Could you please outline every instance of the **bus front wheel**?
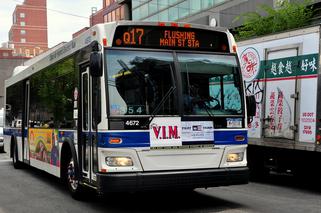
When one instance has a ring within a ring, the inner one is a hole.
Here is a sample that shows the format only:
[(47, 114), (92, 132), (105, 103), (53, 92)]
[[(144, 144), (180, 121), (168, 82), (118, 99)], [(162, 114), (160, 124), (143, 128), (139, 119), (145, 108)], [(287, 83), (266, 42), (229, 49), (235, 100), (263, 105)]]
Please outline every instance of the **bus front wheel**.
[(66, 183), (71, 194), (74, 199), (78, 200), (82, 199), (84, 194), (83, 190), (83, 186), (81, 185), (80, 184), (79, 180), (79, 176), (76, 172), (75, 163), (72, 157), (71, 157), (66, 166), (65, 173), (65, 177)]

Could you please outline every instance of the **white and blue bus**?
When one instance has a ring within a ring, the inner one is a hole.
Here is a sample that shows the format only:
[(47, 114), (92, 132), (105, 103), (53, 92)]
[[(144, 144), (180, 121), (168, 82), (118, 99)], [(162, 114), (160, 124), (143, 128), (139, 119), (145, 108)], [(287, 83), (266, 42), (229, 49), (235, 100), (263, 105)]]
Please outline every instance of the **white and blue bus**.
[(189, 189), (248, 183), (248, 172), (246, 156), (247, 140), (247, 124), (249, 116), (255, 114), (255, 106), (246, 111), (246, 101), (252, 106), (253, 97), (246, 100), (234, 39), (227, 29), (180, 23), (159, 23), (123, 21), (96, 25), (73, 40), (34, 59), (25, 66), (16, 68), (12, 77), (5, 82), (5, 101), (6, 107), (5, 132), (5, 148), (12, 158), (14, 168), (20, 168), (24, 163), (64, 179), (73, 197), (79, 197), (86, 186), (95, 189), (100, 193), (111, 192), (168, 189)]

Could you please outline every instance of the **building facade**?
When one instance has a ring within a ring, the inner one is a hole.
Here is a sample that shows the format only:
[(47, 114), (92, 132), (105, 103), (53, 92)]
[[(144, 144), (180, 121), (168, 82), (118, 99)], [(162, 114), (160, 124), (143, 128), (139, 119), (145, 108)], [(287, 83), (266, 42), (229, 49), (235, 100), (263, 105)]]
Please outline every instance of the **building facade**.
[[(263, 4), (275, 7), (281, 2), (286, 0), (206, 0), (103, 0), (104, 9), (92, 16), (100, 20), (94, 23), (99, 23), (125, 19), (131, 20), (152, 21), (177, 21), (194, 23), (206, 25), (226, 27), (230, 29), (236, 28), (242, 25), (242, 19), (236, 21), (236, 17), (248, 12), (258, 11), (257, 10), (258, 5)], [(321, 0), (314, 0), (313, 3), (316, 7), (321, 8), (320, 4)], [(316, 22), (319, 22), (321, 15), (317, 17)], [(289, 1), (305, 1), (303, 0), (287, 0)], [(118, 8), (126, 8), (120, 11), (119, 13)], [(126, 11), (129, 13), (126, 15)], [(125, 14), (120, 16), (119, 14)]]
[(103, 0), (103, 8), (95, 13), (90, 17), (90, 26), (92, 26), (96, 24), (101, 23), (116, 21), (123, 20), (131, 20), (131, 1), (129, 0), (125, 1), (117, 0)]
[(256, 11), (258, 5), (263, 4), (276, 7), (279, 2), (285, 0), (209, 0), (132, 0), (132, 20), (157, 21), (178, 21), (194, 23), (206, 25), (226, 27), (232, 29), (241, 25), (242, 24), (242, 20), (235, 21), (235, 18), (247, 12), (251, 12)]
[(25, 0), (22, 5), (17, 5), (13, 13), (12, 17), (13, 23), (9, 32), (9, 45), (14, 49), (13, 53), (17, 56), (33, 57), (40, 54), (48, 49), (47, 19), (47, 7), (46, 0)]
[(47, 20), (47, 11), (46, 0), (25, 0), (21, 5), (17, 5), (12, 15), (12, 20), (13, 22), (9, 32), (9, 42), (4, 42), (0, 48), (0, 108), (4, 107), (4, 81), (10, 77), (15, 67), (20, 65), (26, 62), (27, 60), (48, 50)]
[(186, 18), (186, 17), (193, 16), (214, 7), (224, 4), (230, 0), (152, 0), (150, 1), (146, 0), (140, 1), (142, 0), (132, 0), (132, 19), (135, 20), (158, 21), (175, 21)]

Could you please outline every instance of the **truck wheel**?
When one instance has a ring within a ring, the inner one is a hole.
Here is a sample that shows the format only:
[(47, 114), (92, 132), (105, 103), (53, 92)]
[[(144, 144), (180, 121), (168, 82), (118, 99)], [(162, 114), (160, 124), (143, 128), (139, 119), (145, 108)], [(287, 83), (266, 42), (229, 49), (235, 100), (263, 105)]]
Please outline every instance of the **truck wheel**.
[(18, 143), (14, 142), (13, 153), (12, 157), (13, 165), (15, 169), (21, 169), (22, 167), (22, 163), (18, 161), (18, 149), (17, 144)]
[(71, 157), (66, 166), (67, 166), (65, 170), (65, 177), (66, 183), (68, 187), (69, 191), (74, 199), (79, 200), (83, 199), (84, 194), (84, 190), (82, 185), (80, 183), (78, 174), (76, 174), (75, 164), (73, 158)]

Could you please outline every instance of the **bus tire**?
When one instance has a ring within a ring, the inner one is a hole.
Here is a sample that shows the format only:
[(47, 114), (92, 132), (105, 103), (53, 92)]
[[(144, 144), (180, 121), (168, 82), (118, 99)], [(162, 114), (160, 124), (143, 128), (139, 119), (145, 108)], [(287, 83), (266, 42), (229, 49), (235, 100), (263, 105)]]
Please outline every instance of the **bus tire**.
[(15, 169), (20, 169), (22, 168), (22, 164), (23, 163), (19, 162), (18, 157), (18, 150), (17, 143), (18, 142), (14, 141), (13, 148), (12, 159), (13, 165)]
[(76, 170), (74, 161), (72, 156), (70, 156), (67, 164), (64, 166), (66, 166), (65, 171), (65, 178), (68, 189), (72, 197), (77, 200), (82, 200), (84, 197), (84, 189), (79, 180), (79, 174), (76, 173), (77, 170)]

